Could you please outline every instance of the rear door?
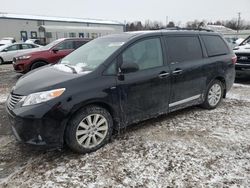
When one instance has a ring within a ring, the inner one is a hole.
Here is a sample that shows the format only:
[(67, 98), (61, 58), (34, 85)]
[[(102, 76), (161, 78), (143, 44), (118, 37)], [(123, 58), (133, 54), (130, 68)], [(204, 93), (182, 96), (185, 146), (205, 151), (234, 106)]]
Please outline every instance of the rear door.
[(202, 49), (200, 39), (198, 35), (179, 35), (177, 36), (166, 36), (165, 39), (167, 47), (167, 51), (168, 59), (170, 64), (171, 76), (171, 88), (170, 101), (169, 107), (173, 109), (178, 108), (185, 106), (194, 101), (200, 98), (203, 90), (205, 86), (206, 79), (206, 75), (203, 73), (202, 68), (204, 65), (204, 61)]
[(164, 113), (168, 111), (168, 104), (170, 89), (169, 68), (164, 62), (164, 57), (162, 49), (162, 43), (161, 39), (157, 37), (153, 37), (138, 41), (129, 47), (122, 53), (121, 58), (121, 63), (132, 62), (136, 63), (139, 67), (139, 71), (135, 72), (124, 74), (124, 80), (117, 80), (117, 86), (120, 98), (120, 103), (121, 113), (124, 117), (123, 121), (126, 123), (134, 122), (151, 117), (153, 115), (158, 115)]

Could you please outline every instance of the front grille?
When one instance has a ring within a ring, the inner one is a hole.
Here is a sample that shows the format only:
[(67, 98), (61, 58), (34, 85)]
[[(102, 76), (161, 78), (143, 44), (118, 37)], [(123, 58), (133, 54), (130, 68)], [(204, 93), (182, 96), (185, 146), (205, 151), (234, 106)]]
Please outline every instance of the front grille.
[(15, 106), (23, 97), (24, 96), (14, 94), (10, 94), (7, 101), (7, 105), (10, 110), (13, 110)]
[(236, 54), (237, 56), (237, 62), (240, 62), (245, 64), (249, 64), (250, 62), (250, 54), (248, 53), (240, 53)]

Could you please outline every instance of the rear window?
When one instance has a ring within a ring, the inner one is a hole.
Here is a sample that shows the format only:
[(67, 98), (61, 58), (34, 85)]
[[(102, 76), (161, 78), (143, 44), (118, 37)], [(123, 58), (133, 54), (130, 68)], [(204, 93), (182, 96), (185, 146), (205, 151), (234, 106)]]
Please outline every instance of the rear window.
[(209, 57), (213, 56), (224, 55), (229, 53), (229, 50), (227, 46), (221, 37), (217, 36), (208, 35), (206, 36), (202, 36), (202, 38), (205, 44), (205, 46), (207, 50), (208, 55)]
[(200, 42), (198, 37), (194, 36), (174, 36), (172, 37), (166, 37), (167, 44), (168, 48), (168, 55), (170, 59), (170, 62), (180, 62), (197, 60), (202, 59), (203, 56), (201, 47)]

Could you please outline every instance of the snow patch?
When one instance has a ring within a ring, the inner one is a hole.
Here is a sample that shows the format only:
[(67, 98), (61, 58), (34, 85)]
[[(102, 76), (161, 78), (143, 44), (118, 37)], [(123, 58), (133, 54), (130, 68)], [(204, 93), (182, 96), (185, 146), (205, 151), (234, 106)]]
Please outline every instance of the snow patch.
[(0, 94), (0, 103), (5, 103), (8, 97), (8, 94)]

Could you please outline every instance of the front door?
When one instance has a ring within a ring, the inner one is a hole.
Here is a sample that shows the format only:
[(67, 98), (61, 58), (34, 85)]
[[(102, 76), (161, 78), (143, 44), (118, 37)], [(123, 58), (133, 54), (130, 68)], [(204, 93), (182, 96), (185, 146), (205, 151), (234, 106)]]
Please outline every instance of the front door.
[(137, 64), (139, 68), (138, 72), (134, 72), (125, 74), (121, 73), (124, 77), (124, 79), (118, 79), (117, 84), (118, 91), (120, 98), (120, 107), (121, 113), (123, 117), (123, 122), (130, 123), (138, 121), (149, 118), (153, 116), (168, 112), (168, 104), (170, 89), (169, 68), (164, 62), (164, 57), (162, 52), (162, 48), (161, 39), (157, 37), (153, 38), (150, 38), (138, 41), (126, 49), (121, 55), (119, 64), (128, 62)]
[(165, 38), (167, 46), (167, 50), (168, 58), (170, 63), (171, 75), (171, 90), (170, 101), (169, 108), (178, 108), (187, 105), (191, 102), (193, 102), (200, 98), (206, 84), (206, 75), (203, 70), (204, 64), (203, 54), (199, 37), (196, 35), (191, 35), (187, 36), (169, 36)]
[[(50, 53), (54, 54), (50, 56), (49, 62), (52, 63), (56, 63), (61, 59), (72, 52), (73, 50), (74, 52), (74, 41), (72, 40), (66, 40), (60, 43), (52, 49)], [(54, 51), (55, 50), (57, 51)]]
[(3, 52), (2, 58), (5, 60), (3, 61), (9, 62), (13, 61), (13, 59), (18, 53), (20, 49), (20, 45), (18, 44), (14, 44), (6, 48), (7, 51), (4, 53)]

